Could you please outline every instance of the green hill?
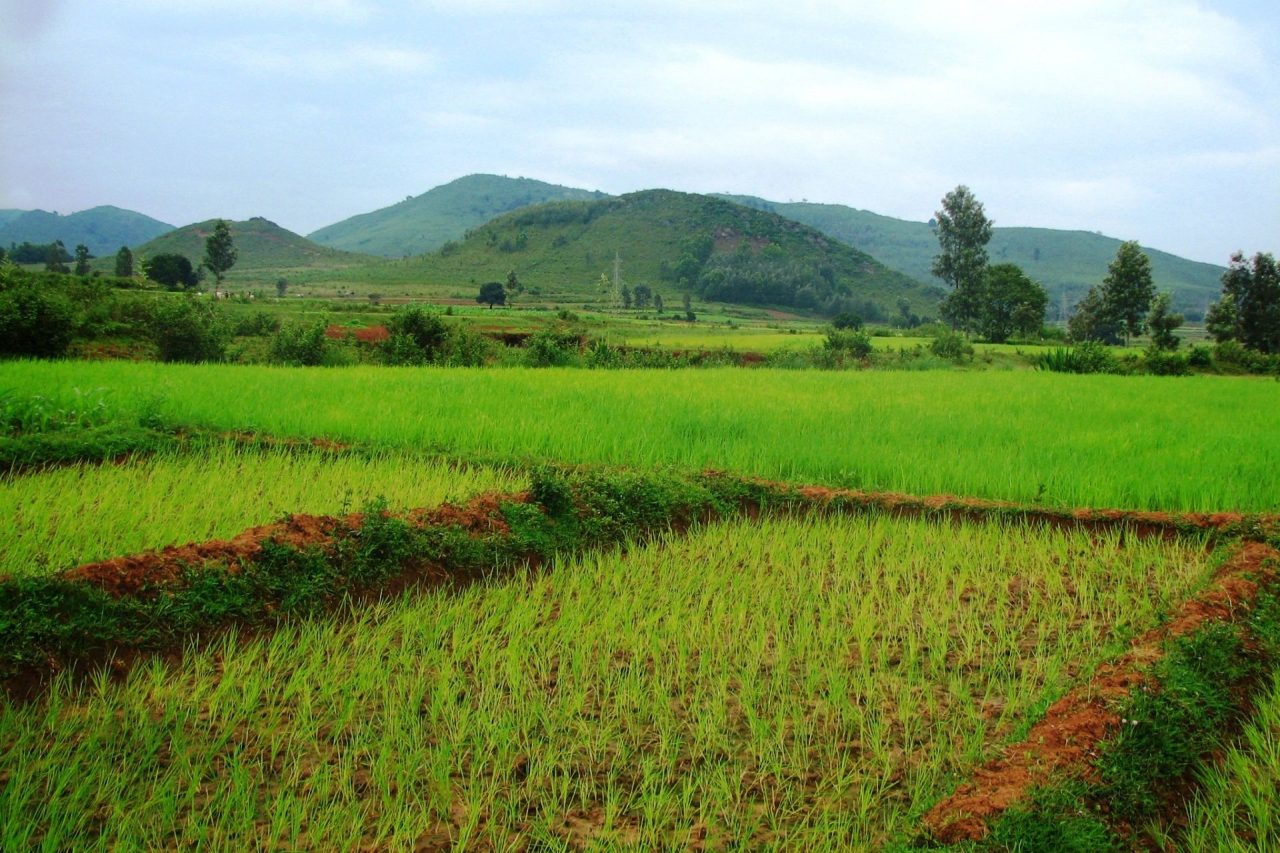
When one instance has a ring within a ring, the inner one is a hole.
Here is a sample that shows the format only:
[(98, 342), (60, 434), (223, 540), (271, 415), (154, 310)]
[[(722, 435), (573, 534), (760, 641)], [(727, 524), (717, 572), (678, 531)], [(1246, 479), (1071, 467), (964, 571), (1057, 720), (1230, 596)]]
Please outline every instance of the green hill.
[[(262, 282), (271, 277), (267, 274), (283, 273), (288, 271), (317, 269), (336, 270), (357, 266), (376, 260), (367, 256), (341, 251), (318, 245), (261, 217), (255, 217), (245, 221), (228, 221), (238, 257), (236, 264), (227, 276), (232, 282)], [(164, 253), (182, 254), (196, 265), (203, 259), (205, 241), (212, 233), (217, 220), (209, 220), (179, 228), (134, 248), (135, 254), (145, 258)]]
[(464, 177), (388, 207), (344, 220), (311, 233), (308, 238), (317, 243), (335, 248), (397, 258), (434, 251), (449, 241), (462, 238), (467, 230), (503, 213), (525, 206), (552, 201), (600, 199), (605, 194), (554, 185), (531, 179), (478, 174)]
[(0, 209), (0, 227), (2, 227), (9, 222), (27, 212), (27, 211), (16, 209)]
[(590, 201), (548, 203), (511, 212), (472, 230), (466, 239), (423, 257), (388, 262), (359, 271), (368, 284), (452, 287), (455, 293), (475, 295), (478, 283), (503, 280), (514, 270), (529, 293), (545, 301), (608, 302), (616, 254), (624, 282), (632, 286), (643, 284), (662, 294), (668, 307), (676, 307), (679, 294), (690, 290), (703, 301), (796, 308), (826, 313), (850, 309), (869, 319), (894, 313), (901, 298), (920, 315), (934, 315), (941, 289), (922, 284), (890, 269), (868, 255), (795, 221), (709, 196), (654, 190)]
[(85, 244), (94, 255), (114, 254), (121, 246), (139, 244), (171, 231), (175, 227), (137, 212), (110, 206), (100, 206), (65, 216), (41, 210), (27, 211), (4, 211), (18, 214), (7, 219), (0, 215), (0, 245), (6, 246), (28, 242), (35, 244), (47, 244), (60, 239), (70, 252), (78, 244)]
[[(996, 228), (988, 248), (992, 263), (1013, 262), (1046, 287), (1052, 299), (1051, 317), (1065, 293), (1068, 303), (1076, 302), (1090, 286), (1101, 282), (1122, 241), (1091, 232), (1022, 227)], [(897, 219), (840, 205), (808, 203), (776, 203), (753, 197), (728, 195), (719, 197), (795, 219), (870, 254), (891, 267), (917, 280), (940, 284), (931, 274), (931, 263), (938, 250), (937, 239), (928, 223)], [(1178, 307), (1200, 310), (1220, 296), (1222, 267), (1189, 260), (1153, 249), (1143, 249), (1151, 259), (1157, 289), (1173, 291)]]

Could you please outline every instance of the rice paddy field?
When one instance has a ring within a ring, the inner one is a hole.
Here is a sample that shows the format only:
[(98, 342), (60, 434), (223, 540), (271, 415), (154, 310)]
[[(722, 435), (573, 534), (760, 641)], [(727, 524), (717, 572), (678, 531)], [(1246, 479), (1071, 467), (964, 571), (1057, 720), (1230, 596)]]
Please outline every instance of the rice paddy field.
[(0, 804), (3, 847), (155, 847), (398, 849), (449, 842), (463, 849), (560, 848), (592, 844), (646, 849), (783, 845), (791, 849), (869, 849), (908, 832), (918, 806), (944, 789), (953, 773), (980, 757), (988, 738), (1009, 734), (1075, 677), (1203, 580), (1210, 562), (1202, 548), (987, 526), (845, 518), (721, 524), (631, 550), (595, 554), (465, 592), (396, 599), (342, 619), (289, 626), (269, 638), (219, 644), (176, 665), (138, 668), (126, 682), (79, 693), (57, 686), (46, 708), (0, 711), (7, 783)]
[(1280, 398), (1274, 382), (1244, 378), (1077, 376), (1041, 373), (991, 374), (787, 371), (771, 370), (596, 371), (573, 369), (360, 368), (317, 370), (244, 366), (188, 366), (134, 363), (11, 363), (0, 364), (0, 410), (38, 396), (52, 410), (76, 410), (106, 423), (147, 421), (228, 430), (257, 430), (278, 436), (331, 439), (470, 456), (700, 470), (712, 468), (774, 479), (925, 494), (944, 493), (1063, 506), (1101, 506), (1133, 509), (1266, 511), (1280, 506)]
[(339, 515), (358, 510), (374, 498), (384, 498), (392, 508), (409, 509), (460, 501), (485, 491), (512, 492), (527, 487), (523, 476), (500, 468), (450, 465), (399, 450), (357, 454), (290, 449), (254, 449), (228, 441), (212, 445), (197, 453), (171, 452), (110, 465), (82, 463), (42, 473), (0, 476), (0, 515), (11, 525), (0, 547), (0, 576), (46, 573), (97, 560), (191, 542), (228, 538), (251, 526), (273, 521), (289, 513)]
[[(35, 701), (0, 701), (0, 849), (572, 850), (898, 850), (918, 840), (923, 815), (984, 763), (1024, 736), (1050, 706), (1203, 590), (1228, 555), (1208, 534), (1140, 535), (1118, 529), (1026, 524), (1013, 518), (910, 518), (872, 511), (748, 514), (662, 526), (643, 537), (494, 573), (471, 585), (401, 588), (255, 629), (218, 631), (115, 672), (57, 675)], [(710, 469), (798, 484), (982, 498), (1061, 508), (1273, 513), (1280, 509), (1280, 400), (1274, 381), (1011, 373), (840, 373), (762, 370), (304, 369), (116, 363), (0, 363), (0, 415), (10, 436), (133, 427), (199, 431), (204, 439), (102, 462), (26, 468), (0, 476), (0, 579), (41, 580), (79, 563), (222, 537), (296, 513), (342, 515), (381, 497), (396, 511), (527, 491), (541, 464), (694, 472)], [(1279, 681), (1217, 766), (1207, 768), (1179, 826), (1150, 828), (1173, 849), (1267, 849), (1275, 840)], [(220, 432), (324, 442), (281, 446), (207, 437)]]

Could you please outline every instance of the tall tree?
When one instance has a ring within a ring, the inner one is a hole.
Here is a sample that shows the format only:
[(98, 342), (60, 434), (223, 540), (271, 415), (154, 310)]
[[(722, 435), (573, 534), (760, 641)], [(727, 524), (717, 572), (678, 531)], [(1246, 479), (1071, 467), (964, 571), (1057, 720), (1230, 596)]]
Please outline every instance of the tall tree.
[(134, 257), (130, 249), (126, 246), (122, 246), (116, 254), (115, 261), (115, 274), (117, 277), (130, 278), (134, 275)]
[(1101, 294), (1106, 310), (1120, 325), (1125, 335), (1126, 345), (1129, 337), (1141, 334), (1156, 291), (1151, 272), (1150, 260), (1135, 240), (1122, 243), (1110, 265), (1102, 285)]
[(1205, 323), (1217, 341), (1236, 339), (1246, 347), (1266, 353), (1280, 353), (1280, 268), (1271, 254), (1259, 253), (1247, 261), (1242, 253), (1237, 252), (1232, 257), (1230, 266), (1222, 278), (1223, 286), (1223, 297), (1211, 307)]
[(1049, 299), (1043, 287), (1028, 277), (1017, 265), (1006, 263), (990, 266), (986, 272), (980, 326), (981, 334), (991, 342), (1002, 343), (1015, 333), (1026, 336), (1039, 332), (1043, 325)]
[(941, 308), (944, 317), (955, 326), (967, 330), (975, 328), (981, 315), (982, 294), (988, 257), (986, 247), (992, 236), (992, 221), (987, 218), (983, 207), (967, 186), (959, 185), (942, 199), (942, 209), (936, 212), (936, 231), (941, 251), (934, 259), (932, 273), (953, 288)]
[(233, 240), (228, 224), (223, 220), (219, 219), (215, 225), (213, 233), (205, 240), (205, 256), (203, 265), (214, 273), (217, 285), (220, 286), (226, 272), (232, 268), (236, 262), (238, 253), (234, 246)]
[(1109, 311), (1099, 287), (1093, 286), (1076, 306), (1067, 324), (1069, 338), (1074, 342), (1092, 341), (1110, 344), (1120, 343), (1120, 323)]
[(84, 244), (77, 244), (75, 251), (75, 266), (74, 273), (78, 276), (88, 276), (90, 272), (89, 261), (92, 257), (88, 247)]

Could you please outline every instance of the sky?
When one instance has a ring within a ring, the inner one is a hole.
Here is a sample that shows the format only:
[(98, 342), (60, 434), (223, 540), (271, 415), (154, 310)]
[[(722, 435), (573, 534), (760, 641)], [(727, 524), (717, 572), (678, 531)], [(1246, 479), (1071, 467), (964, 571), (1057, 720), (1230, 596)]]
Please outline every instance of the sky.
[(953, 186), (969, 185), (997, 225), (1091, 230), (1222, 265), (1234, 250), (1280, 252), (1280, 4), (1272, 0), (922, 0), (822, 2), (815, 0), (594, 0), (0, 0), (0, 207), (72, 212), (105, 203), (139, 211), (177, 226), (206, 219), (263, 216), (301, 234), (480, 171), (618, 193), (658, 187), (843, 204), (905, 219), (928, 220)]

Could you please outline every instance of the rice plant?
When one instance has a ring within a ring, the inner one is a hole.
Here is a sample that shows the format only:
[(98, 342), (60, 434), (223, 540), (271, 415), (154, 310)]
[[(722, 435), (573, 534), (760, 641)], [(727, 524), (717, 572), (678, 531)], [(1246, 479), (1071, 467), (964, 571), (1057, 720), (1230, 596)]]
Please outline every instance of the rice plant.
[(82, 690), (58, 683), (44, 704), (0, 707), (0, 848), (130, 849), (162, 847), (332, 849), (455, 846), (460, 849), (672, 848), (849, 850), (880, 847), (910, 835), (922, 810), (1057, 694), (1205, 580), (1211, 560), (1200, 546), (1018, 527), (958, 525), (864, 517), (719, 523), (683, 536), (568, 560), (456, 594), (406, 596), (357, 612), (288, 625), (271, 637), (223, 640), (174, 664), (155, 661), (116, 685), (105, 680)]

